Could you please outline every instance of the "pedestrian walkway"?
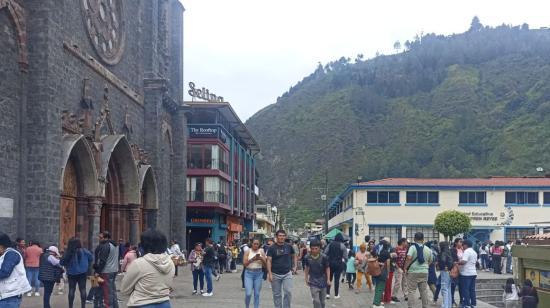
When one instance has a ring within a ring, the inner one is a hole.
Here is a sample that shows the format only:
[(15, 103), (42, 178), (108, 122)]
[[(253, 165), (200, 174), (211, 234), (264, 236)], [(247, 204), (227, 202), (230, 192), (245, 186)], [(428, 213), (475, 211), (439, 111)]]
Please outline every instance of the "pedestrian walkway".
[[(180, 268), (180, 275), (175, 278), (175, 286), (171, 302), (173, 307), (200, 308), (221, 306), (229, 308), (240, 308), (244, 307), (244, 290), (241, 289), (240, 273), (233, 273), (223, 274), (219, 282), (214, 281), (214, 296), (210, 297), (203, 297), (199, 295), (191, 295), (192, 289), (192, 278), (191, 273), (188, 268)], [(366, 308), (371, 307), (374, 293), (364, 289), (357, 295), (352, 289), (350, 291), (345, 284), (341, 286), (341, 298), (327, 300), (327, 307), (343, 307)], [(292, 306), (296, 308), (312, 307), (311, 297), (304, 281), (303, 272), (300, 271), (294, 278), (294, 282)], [(261, 294), (261, 303), (260, 307), (273, 307), (271, 288), (269, 283), (264, 282)], [(51, 301), (51, 307), (58, 308), (68, 307), (67, 294), (67, 285), (64, 295), (53, 295)], [(42, 296), (38, 297), (24, 297), (22, 307), (27, 308), (33, 308), (42, 307)], [(386, 304), (385, 308), (402, 308), (407, 307), (406, 302), (394, 304)], [(478, 302), (477, 308), (489, 308), (493, 306)], [(77, 290), (74, 307), (80, 307), (80, 302)], [(495, 274), (481, 272), (480, 277), (488, 278)], [(126, 298), (120, 298), (124, 301), (119, 304), (121, 308), (126, 307)], [(440, 307), (440, 305), (431, 305), (431, 307)], [(87, 307), (94, 307), (91, 304)], [(505, 275), (497, 275), (501, 277)]]

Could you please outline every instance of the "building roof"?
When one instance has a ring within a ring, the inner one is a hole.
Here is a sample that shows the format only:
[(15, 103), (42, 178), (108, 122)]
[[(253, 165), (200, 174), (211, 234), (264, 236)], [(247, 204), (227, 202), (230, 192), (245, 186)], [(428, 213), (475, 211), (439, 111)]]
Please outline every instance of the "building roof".
[(236, 113), (228, 102), (220, 102), (222, 103), (199, 101), (184, 101), (184, 107), (195, 108), (207, 108), (218, 109), (229, 122), (232, 127), (231, 128), (236, 131), (238, 135), (250, 150), (254, 152), (260, 152), (260, 148), (258, 144), (250, 133), (245, 125), (240, 119)]
[(357, 183), (356, 185), (366, 187), (373, 186), (378, 187), (382, 186), (389, 187), (393, 186), (400, 187), (483, 187), (550, 187), (550, 177), (507, 177), (491, 176), (493, 177), (481, 178), (389, 178), (378, 180)]

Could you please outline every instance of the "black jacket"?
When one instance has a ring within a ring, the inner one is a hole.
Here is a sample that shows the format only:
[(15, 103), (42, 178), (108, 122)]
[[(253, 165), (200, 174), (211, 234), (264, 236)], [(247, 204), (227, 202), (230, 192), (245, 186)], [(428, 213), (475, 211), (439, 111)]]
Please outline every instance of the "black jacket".
[(60, 279), (63, 272), (62, 267), (52, 265), (48, 260), (49, 255), (50, 257), (50, 252), (45, 252), (40, 256), (39, 263), (39, 271), (38, 280), (45, 282), (58, 282)]
[(116, 243), (111, 240), (102, 240), (96, 248), (94, 252), (94, 262), (93, 267), (96, 272), (97, 273), (101, 273), (105, 266), (110, 252), (110, 247), (109, 243), (112, 243), (116, 247)]

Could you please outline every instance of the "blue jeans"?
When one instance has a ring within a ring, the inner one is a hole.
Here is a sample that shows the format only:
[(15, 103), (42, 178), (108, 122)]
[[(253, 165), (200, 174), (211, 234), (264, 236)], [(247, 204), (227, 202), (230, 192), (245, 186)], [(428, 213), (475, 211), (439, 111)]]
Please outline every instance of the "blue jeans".
[(204, 265), (204, 274), (206, 279), (207, 287), (207, 293), (212, 293), (213, 291), (212, 275), (213, 271), (213, 267)]
[(440, 284), (441, 290), (442, 304), (441, 308), (451, 308), (452, 306), (451, 282), (451, 278), (448, 271), (441, 271), (440, 274)]
[(193, 285), (194, 291), (198, 291), (197, 287), (200, 281), (200, 290), (202, 291), (204, 288), (204, 271), (201, 269), (196, 269), (192, 271), (193, 281)]
[(477, 303), (476, 298), (475, 282), (477, 276), (462, 276), (462, 274), (459, 278), (459, 287), (462, 291), (462, 296), (463, 300), (462, 307), (464, 308), (475, 307)]
[(170, 301), (163, 301), (165, 302), (150, 304), (138, 306), (134, 306), (134, 308), (171, 308)]
[(489, 263), (489, 256), (486, 254), (482, 254), (481, 257), (481, 265), (482, 269), (488, 269), (490, 264)]
[(260, 300), (260, 292), (262, 287), (263, 277), (263, 272), (261, 268), (257, 270), (245, 270), (245, 304), (246, 308), (249, 307), (252, 295), (252, 291), (254, 291), (254, 308), (258, 308)]
[(36, 268), (32, 267), (27, 267), (26, 269), (26, 273), (27, 279), (29, 283), (34, 289), (35, 292), (38, 292), (40, 287), (40, 282), (38, 279), (39, 269), (37, 266)]
[(512, 257), (510, 254), (508, 257), (507, 255), (506, 264), (506, 273), (512, 273)]
[(15, 296), (11, 297), (0, 300), (0, 308), (19, 308), (22, 301), (22, 297), (20, 296)]

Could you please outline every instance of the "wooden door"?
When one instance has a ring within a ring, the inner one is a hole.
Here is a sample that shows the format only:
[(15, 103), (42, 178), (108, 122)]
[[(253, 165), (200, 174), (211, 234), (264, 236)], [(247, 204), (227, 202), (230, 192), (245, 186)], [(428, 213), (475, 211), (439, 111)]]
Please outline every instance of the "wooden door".
[(60, 232), (59, 249), (64, 250), (70, 238), (74, 237), (76, 234), (77, 214), (76, 201), (76, 197), (78, 193), (77, 174), (73, 159), (69, 159), (65, 168), (63, 176), (63, 191), (60, 200)]
[(59, 249), (64, 250), (67, 246), (69, 239), (75, 236), (76, 230), (76, 198), (72, 197), (61, 197), (60, 216), (60, 227), (61, 225), (60, 234), (60, 244)]

